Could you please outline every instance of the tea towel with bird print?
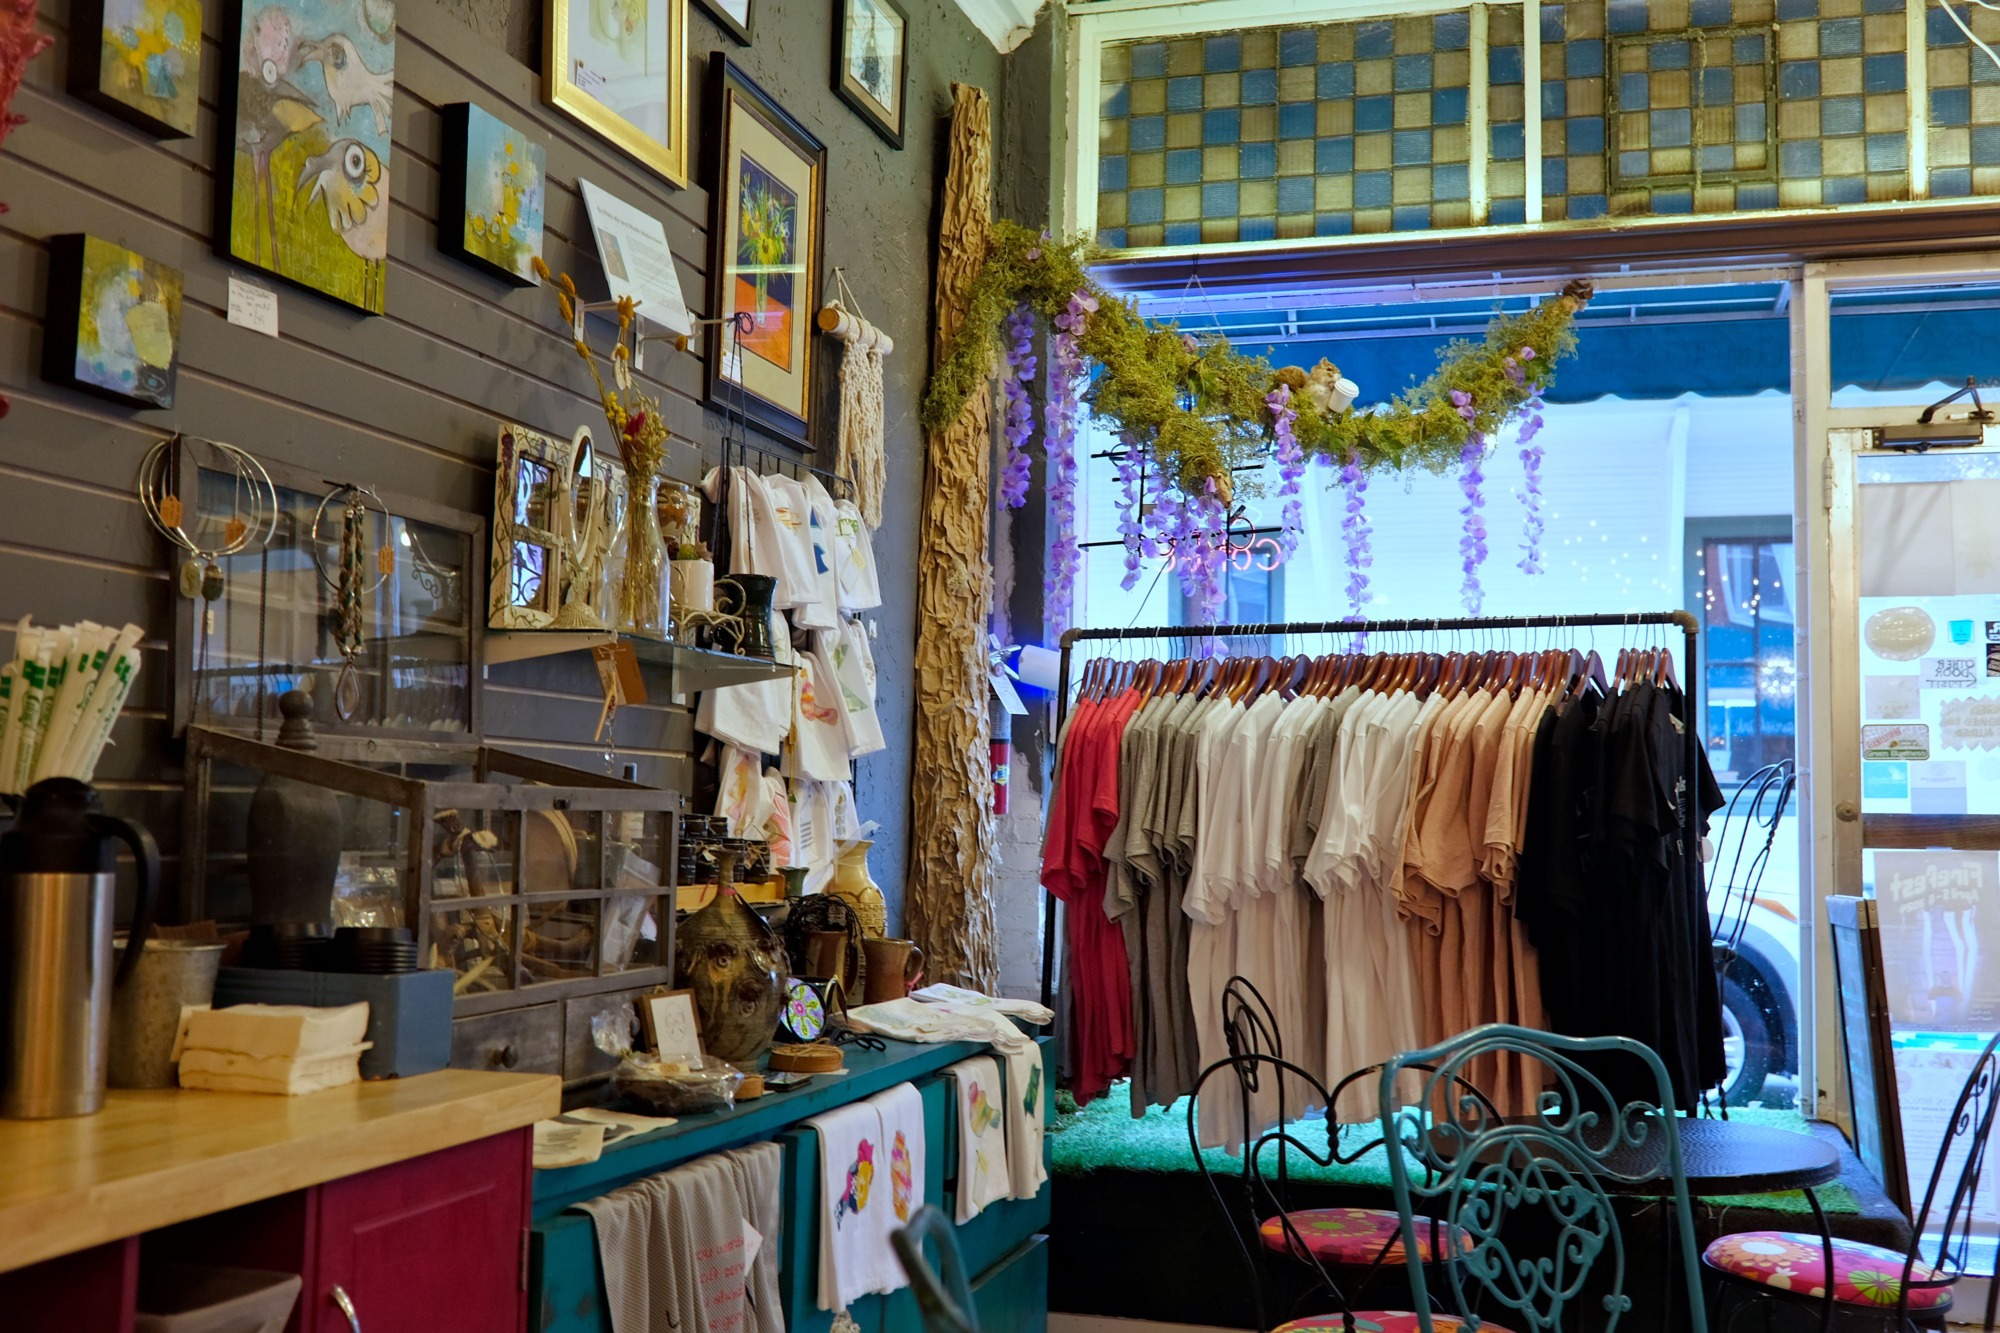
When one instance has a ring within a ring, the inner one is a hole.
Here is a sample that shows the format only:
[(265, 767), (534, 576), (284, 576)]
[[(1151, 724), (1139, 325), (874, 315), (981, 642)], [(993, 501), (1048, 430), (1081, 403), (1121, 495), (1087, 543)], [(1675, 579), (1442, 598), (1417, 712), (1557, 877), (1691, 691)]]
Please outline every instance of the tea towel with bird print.
[(890, 1145), (884, 1142), (882, 1115), (875, 1103), (866, 1101), (842, 1107), (805, 1122), (818, 1134), (821, 1163), (818, 1305), (822, 1310), (837, 1311), (870, 1294), (891, 1291), (904, 1284), (904, 1276), (887, 1238), (895, 1227), (890, 1176)]
[[(912, 1083), (903, 1083), (869, 1099), (882, 1118), (882, 1142), (886, 1144), (890, 1210), (883, 1219), (883, 1244), (887, 1249), (889, 1232), (902, 1228), (926, 1202), (926, 1136), (923, 1098)], [(899, 1278), (895, 1286), (905, 1285)]]
[(1005, 1091), (997, 1062), (992, 1057), (975, 1057), (949, 1067), (945, 1072), (954, 1082), (959, 1144), (955, 1220), (960, 1225), (973, 1219), (989, 1204), (1012, 1196), (1004, 1116)]

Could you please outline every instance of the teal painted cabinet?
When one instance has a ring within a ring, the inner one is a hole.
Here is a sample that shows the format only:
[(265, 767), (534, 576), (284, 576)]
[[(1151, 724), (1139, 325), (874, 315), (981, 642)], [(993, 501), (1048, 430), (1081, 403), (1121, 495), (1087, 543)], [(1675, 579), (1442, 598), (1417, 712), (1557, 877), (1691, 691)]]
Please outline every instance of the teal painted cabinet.
[[(834, 1316), (817, 1306), (820, 1157), (818, 1135), (802, 1123), (810, 1117), (910, 1081), (923, 1097), (927, 1143), (925, 1198), (955, 1217), (958, 1145), (950, 1082), (939, 1071), (986, 1048), (968, 1043), (919, 1046), (890, 1041), (882, 1053), (849, 1049), (847, 1075), (819, 1079), (798, 1092), (768, 1095), (722, 1114), (688, 1117), (669, 1129), (621, 1143), (591, 1166), (536, 1172), (530, 1267), (531, 1328), (547, 1333), (612, 1333), (593, 1225), (587, 1215), (570, 1210), (575, 1203), (713, 1152), (774, 1139), (785, 1151), (780, 1187), (783, 1231), (771, 1240), (780, 1255), (780, 1281), (788, 1333), (828, 1333)], [(1050, 1188), (1046, 1183), (1035, 1198), (997, 1203), (957, 1231), (961, 1252), (971, 1273), (984, 1326), (993, 1333), (1036, 1333), (1046, 1327), (1047, 1263), (1041, 1236), (1049, 1217)], [(905, 1291), (865, 1298), (849, 1309), (865, 1333), (922, 1333), (914, 1296)], [(1053, 1117), (1053, 1093), (1044, 1086), (1044, 1121)]]

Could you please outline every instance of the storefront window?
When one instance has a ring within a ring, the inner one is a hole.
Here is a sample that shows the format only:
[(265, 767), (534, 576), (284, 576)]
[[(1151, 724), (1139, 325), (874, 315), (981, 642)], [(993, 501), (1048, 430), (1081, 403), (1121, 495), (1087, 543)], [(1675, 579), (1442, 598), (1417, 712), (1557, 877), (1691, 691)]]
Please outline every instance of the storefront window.
[(1797, 677), (1789, 587), (1795, 567), (1791, 536), (1732, 535), (1728, 519), (1699, 525), (1717, 532), (1695, 544), (1694, 610), (1704, 625), (1702, 694), (1710, 762), (1725, 789), (1767, 765), (1795, 759)]

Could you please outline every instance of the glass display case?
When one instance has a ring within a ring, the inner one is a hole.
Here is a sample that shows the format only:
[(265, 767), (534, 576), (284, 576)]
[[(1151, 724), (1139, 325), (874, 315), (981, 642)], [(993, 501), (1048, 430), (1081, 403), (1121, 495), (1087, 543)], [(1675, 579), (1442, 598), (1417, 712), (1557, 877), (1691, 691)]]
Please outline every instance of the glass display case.
[[(175, 727), (202, 725), (257, 734), (276, 730), (278, 697), (295, 688), (312, 697), (314, 726), (319, 733), (475, 738), (481, 734), (477, 681), (482, 660), (478, 620), (484, 605), (485, 521), (473, 514), (372, 490), (363, 527), (369, 573), (388, 565), (360, 605), (360, 650), (352, 659), (356, 706), (343, 717), (336, 706), (336, 683), (350, 663), (341, 646), (337, 585), (342, 526), (339, 503), (321, 506), (338, 485), (307, 471), (267, 464), (278, 504), (269, 540), (212, 561), (220, 577), (219, 595), (177, 598)], [(192, 446), (183, 452), (177, 483), (187, 537), (204, 550), (223, 549), (230, 525), (243, 521), (247, 504), (240, 477)]]
[(216, 728), (189, 727), (181, 891), (183, 919), (247, 920), (244, 843), (249, 792), (267, 776), (303, 782), (338, 794), (342, 829), (331, 925), (403, 925), (415, 931), (420, 965), (454, 971), (455, 1012), (466, 1016), (572, 997), (631, 991), (671, 982), (679, 795), (484, 746), (336, 736), (322, 736), (314, 753), (288, 749)]

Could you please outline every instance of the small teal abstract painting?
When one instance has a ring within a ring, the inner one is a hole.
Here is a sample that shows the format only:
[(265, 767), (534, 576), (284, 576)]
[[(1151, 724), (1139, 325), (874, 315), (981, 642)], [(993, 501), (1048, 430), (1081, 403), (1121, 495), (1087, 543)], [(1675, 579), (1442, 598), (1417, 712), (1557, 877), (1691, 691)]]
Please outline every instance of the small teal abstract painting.
[(444, 107), (443, 191), (439, 212), (442, 248), (460, 258), (482, 265), (520, 284), (534, 283), (533, 263), (542, 253), (546, 183), (546, 151), (543, 146), (476, 104), (464, 103)]

